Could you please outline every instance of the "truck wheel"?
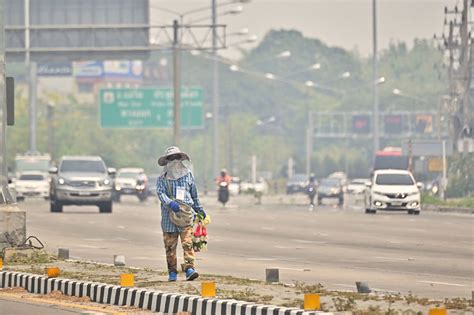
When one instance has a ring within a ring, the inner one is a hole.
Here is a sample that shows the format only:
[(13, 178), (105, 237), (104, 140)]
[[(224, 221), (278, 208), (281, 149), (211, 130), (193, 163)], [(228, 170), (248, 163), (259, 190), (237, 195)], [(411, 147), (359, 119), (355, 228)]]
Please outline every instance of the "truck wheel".
[(111, 213), (112, 211), (112, 201), (108, 201), (110, 202), (105, 202), (98, 204), (100, 213)]
[(63, 207), (62, 203), (54, 198), (51, 198), (50, 203), (50, 212), (55, 213), (59, 213), (63, 212)]

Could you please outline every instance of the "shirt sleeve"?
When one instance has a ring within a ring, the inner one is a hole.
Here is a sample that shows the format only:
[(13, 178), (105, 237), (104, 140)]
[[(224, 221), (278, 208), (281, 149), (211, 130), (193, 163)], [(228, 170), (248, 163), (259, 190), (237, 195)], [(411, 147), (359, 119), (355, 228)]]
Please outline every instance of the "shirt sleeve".
[(157, 180), (156, 190), (159, 200), (160, 198), (161, 203), (165, 205), (169, 205), (173, 200), (167, 196), (167, 187), (165, 179), (163, 177), (159, 177)]
[(193, 201), (193, 209), (197, 212), (203, 212), (203, 208), (200, 202), (198, 195), (197, 188), (193, 175), (191, 173), (191, 178), (190, 183), (191, 187), (190, 191), (191, 197)]

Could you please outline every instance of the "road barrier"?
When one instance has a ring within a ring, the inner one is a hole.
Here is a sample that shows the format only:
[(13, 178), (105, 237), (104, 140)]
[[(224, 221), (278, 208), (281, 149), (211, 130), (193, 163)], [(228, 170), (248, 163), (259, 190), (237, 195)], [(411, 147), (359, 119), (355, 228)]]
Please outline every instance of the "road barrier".
[(217, 314), (228, 315), (239, 315), (243, 314), (262, 315), (316, 315), (333, 314), (316, 311), (307, 311), (299, 309), (257, 304), (233, 300), (210, 298), (181, 294), (163, 292), (139, 288), (132, 288), (93, 282), (89, 282), (66, 279), (50, 278), (44, 276), (8, 271), (0, 271), (0, 288), (22, 287), (31, 293), (42, 294), (47, 294), (53, 291), (61, 291), (64, 295), (80, 297), (88, 297), (94, 302), (119, 306), (130, 306), (167, 314), (175, 314), (181, 312), (189, 312), (194, 315), (213, 315)]

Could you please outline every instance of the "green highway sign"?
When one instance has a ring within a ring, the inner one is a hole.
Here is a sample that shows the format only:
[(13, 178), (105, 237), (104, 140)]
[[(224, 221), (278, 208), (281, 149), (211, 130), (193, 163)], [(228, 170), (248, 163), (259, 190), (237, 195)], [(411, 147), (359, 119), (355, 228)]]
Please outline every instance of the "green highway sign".
[[(173, 126), (173, 90), (170, 88), (106, 88), (100, 90), (99, 96), (100, 116), (100, 124), (102, 128), (168, 128)], [(181, 128), (185, 129), (202, 128), (204, 124), (203, 120), (203, 90), (199, 87), (181, 88)]]

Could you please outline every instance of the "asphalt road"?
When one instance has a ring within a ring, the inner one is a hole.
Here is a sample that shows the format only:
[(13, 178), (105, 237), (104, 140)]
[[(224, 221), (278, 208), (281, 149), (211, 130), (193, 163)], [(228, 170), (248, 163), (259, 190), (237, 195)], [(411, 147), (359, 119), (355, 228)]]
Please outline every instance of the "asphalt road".
[[(380, 213), (368, 216), (360, 207), (350, 206), (340, 208), (330, 205), (318, 207), (311, 213), (304, 204), (286, 205), (278, 203), (276, 198), (261, 205), (254, 205), (254, 200), (247, 197), (233, 198), (226, 209), (221, 208), (211, 197), (202, 199), (204, 205), (214, 222), (207, 228), (211, 238), (208, 251), (196, 254), (198, 271), (211, 274), (223, 274), (264, 280), (266, 267), (280, 267), (280, 281), (290, 283), (295, 280), (310, 283), (321, 283), (329, 288), (343, 290), (355, 290), (355, 281), (364, 281), (377, 290), (406, 293), (435, 298), (448, 297), (470, 297), (473, 289), (473, 216), (468, 214), (447, 214), (426, 212), (418, 216), (410, 216), (405, 213)], [(97, 207), (66, 206), (63, 213), (53, 214), (49, 212), (49, 204), (41, 200), (28, 200), (19, 206), (27, 211), (27, 234), (37, 236), (46, 243), (48, 249), (55, 252), (59, 247), (70, 248), (71, 258), (112, 263), (114, 254), (126, 255), (127, 264), (131, 266), (146, 267), (164, 270), (166, 266), (160, 224), (160, 213), (159, 204), (152, 200), (142, 204), (131, 196), (115, 206), (112, 214), (99, 214)]]
[(71, 309), (59, 308), (58, 306), (33, 303), (29, 303), (24, 301), (18, 301), (7, 299), (0, 298), (0, 314), (11, 315), (26, 315), (30, 314), (45, 315), (63, 315), (82, 314), (84, 310), (75, 310)]

